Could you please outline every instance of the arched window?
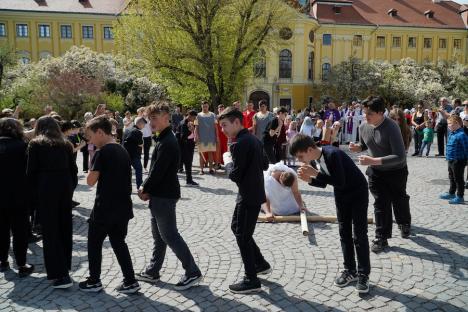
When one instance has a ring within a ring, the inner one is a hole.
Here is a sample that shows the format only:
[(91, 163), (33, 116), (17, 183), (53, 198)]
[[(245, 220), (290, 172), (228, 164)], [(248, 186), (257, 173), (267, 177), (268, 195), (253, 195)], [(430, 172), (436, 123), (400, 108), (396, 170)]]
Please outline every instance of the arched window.
[(329, 79), (329, 75), (331, 70), (331, 65), (328, 63), (324, 63), (322, 66), (322, 79), (323, 81), (327, 81)]
[(265, 50), (261, 49), (257, 52), (256, 58), (254, 62), (254, 69), (253, 67), (254, 72), (254, 76), (257, 78), (265, 78), (266, 76), (266, 55)]
[(310, 52), (309, 54), (308, 63), (308, 78), (309, 80), (313, 80), (314, 74), (314, 52)]
[(285, 49), (280, 52), (279, 57), (279, 78), (283, 78), (287, 79), (291, 78), (292, 74), (292, 54), (290, 50)]

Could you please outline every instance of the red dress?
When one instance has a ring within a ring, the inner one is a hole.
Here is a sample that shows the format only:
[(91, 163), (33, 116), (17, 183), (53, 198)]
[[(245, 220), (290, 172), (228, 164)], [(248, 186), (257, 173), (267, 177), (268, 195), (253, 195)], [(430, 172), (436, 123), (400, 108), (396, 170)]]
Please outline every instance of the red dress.
[(243, 112), (243, 122), (244, 128), (248, 129), (252, 127), (253, 125), (253, 117), (255, 116), (256, 112), (254, 111), (249, 111), (247, 110)]
[(228, 138), (222, 131), (221, 127), (218, 122), (217, 126), (218, 130), (218, 137), (219, 143), (217, 146), (217, 163), (224, 164), (223, 159), (223, 154), (228, 151), (228, 147), (227, 142), (228, 144)]

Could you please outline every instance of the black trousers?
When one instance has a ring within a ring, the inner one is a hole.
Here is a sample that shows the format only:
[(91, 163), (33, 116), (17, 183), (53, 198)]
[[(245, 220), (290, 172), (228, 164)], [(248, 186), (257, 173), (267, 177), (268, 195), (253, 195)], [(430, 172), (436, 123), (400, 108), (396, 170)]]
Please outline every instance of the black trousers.
[(419, 152), (421, 148), (423, 137), (423, 132), (421, 131), (417, 132), (419, 131), (413, 129), (414, 143), (415, 149), (415, 153), (419, 153)]
[(82, 149), (81, 150), (83, 158), (82, 163), (83, 171), (88, 171), (89, 167), (89, 152), (87, 148), (87, 146), (86, 146)]
[[(356, 192), (350, 196), (348, 195), (340, 197), (335, 194), (335, 198), (341, 246), (344, 260), (344, 269), (351, 271), (370, 275), (370, 261), (368, 235), (367, 210), (368, 206), (368, 187)], [(357, 256), (357, 267), (356, 269), (355, 252)]]
[(123, 144), (123, 129), (116, 129), (117, 139), (118, 139), (118, 143)]
[(444, 153), (445, 147), (445, 142), (447, 138), (447, 124), (438, 124), (437, 129), (436, 127), (437, 134), (438, 154), (441, 155), (445, 155), (445, 151)]
[(90, 277), (94, 281), (100, 281), (102, 257), (102, 248), (104, 240), (108, 236), (112, 248), (123, 273), (125, 283), (131, 283), (135, 281), (134, 271), (131, 258), (128, 247), (125, 241), (128, 225), (128, 220), (119, 224), (105, 224), (89, 221), (88, 240), (88, 253)]
[(13, 239), (13, 252), (17, 266), (24, 266), (26, 263), (26, 257), (28, 244), (29, 226), (29, 214), (28, 210), (24, 204), (17, 204), (7, 198), (3, 198), (2, 208), (0, 210), (0, 262), (4, 262), (8, 261), (8, 257), (10, 246), (10, 232), (12, 233)]
[(144, 154), (144, 162), (143, 166), (146, 170), (150, 157), (149, 154), (152, 143), (152, 138), (150, 137), (145, 137), (143, 138), (144, 144), (143, 148)]
[(395, 219), (398, 224), (411, 224), (411, 218), (409, 202), (410, 196), (406, 193), (406, 189), (408, 173), (407, 167), (398, 170), (384, 171), (379, 170), (369, 167), (366, 172), (369, 178), (369, 188), (375, 199), (374, 204), (374, 210), (376, 229), (376, 238), (386, 239), (392, 237), (392, 205), (395, 216)]
[(241, 203), (237, 203), (233, 214), (231, 226), (232, 232), (234, 233), (241, 255), (244, 264), (245, 274), (248, 278), (255, 279), (257, 278), (256, 267), (262, 266), (266, 261), (260, 251), (253, 238), (254, 232), (261, 206), (249, 206)]
[(71, 268), (72, 252), (72, 202), (73, 188), (71, 179), (69, 174), (55, 174), (49, 173), (39, 178), (38, 195), (38, 213), (40, 224), (42, 225), (44, 261), (48, 279), (56, 279), (68, 276)]
[(455, 194), (460, 197), (464, 197), (465, 184), (464, 177), (464, 172), (467, 160), (449, 160), (448, 163), (448, 171), (449, 175), (450, 185), (449, 194)]
[(182, 162), (185, 167), (186, 177), (186, 181), (190, 183), (193, 179), (192, 178), (192, 167), (194, 152), (195, 144), (193, 140), (190, 140), (186, 142), (181, 142), (181, 158)]
[(265, 154), (266, 154), (270, 164), (275, 164), (278, 162), (276, 153), (275, 152), (275, 146), (271, 144), (264, 144), (264, 148)]

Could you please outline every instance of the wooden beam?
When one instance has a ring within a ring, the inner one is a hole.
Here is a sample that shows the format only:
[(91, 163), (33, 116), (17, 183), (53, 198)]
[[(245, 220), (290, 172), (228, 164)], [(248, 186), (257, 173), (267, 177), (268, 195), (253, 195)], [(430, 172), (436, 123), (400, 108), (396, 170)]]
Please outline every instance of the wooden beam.
[[(263, 215), (259, 215), (257, 222), (269, 222), (273, 223), (290, 222), (301, 222), (301, 218), (304, 218), (299, 215), (285, 216), (274, 216), (274, 217), (273, 221), (268, 221), (266, 217)], [(308, 222), (320, 222), (333, 223), (337, 222), (337, 220), (336, 216), (327, 215), (325, 216), (314, 215), (310, 215), (306, 217)], [(373, 218), (368, 218), (367, 220), (369, 224), (373, 224)]]

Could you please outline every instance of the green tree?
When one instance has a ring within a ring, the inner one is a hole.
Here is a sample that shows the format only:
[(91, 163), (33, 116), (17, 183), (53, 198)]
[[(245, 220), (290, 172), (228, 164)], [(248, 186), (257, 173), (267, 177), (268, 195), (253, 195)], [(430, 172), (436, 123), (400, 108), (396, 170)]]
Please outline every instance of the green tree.
[(2, 82), (6, 69), (11, 66), (15, 65), (18, 61), (17, 56), (14, 50), (8, 44), (4, 44), (0, 46), (0, 89), (2, 86)]
[(262, 46), (268, 46), (279, 37), (273, 30), (282, 28), (294, 17), (295, 11), (283, 1), (278, 0), (137, 0), (130, 4), (127, 12), (119, 20), (114, 27), (117, 48), (127, 56), (140, 59), (148, 63), (154, 72), (154, 76), (167, 85), (171, 95), (181, 99), (202, 94), (211, 98), (212, 104), (229, 103), (238, 97), (242, 92), (246, 79), (252, 75), (252, 61), (257, 49)]

